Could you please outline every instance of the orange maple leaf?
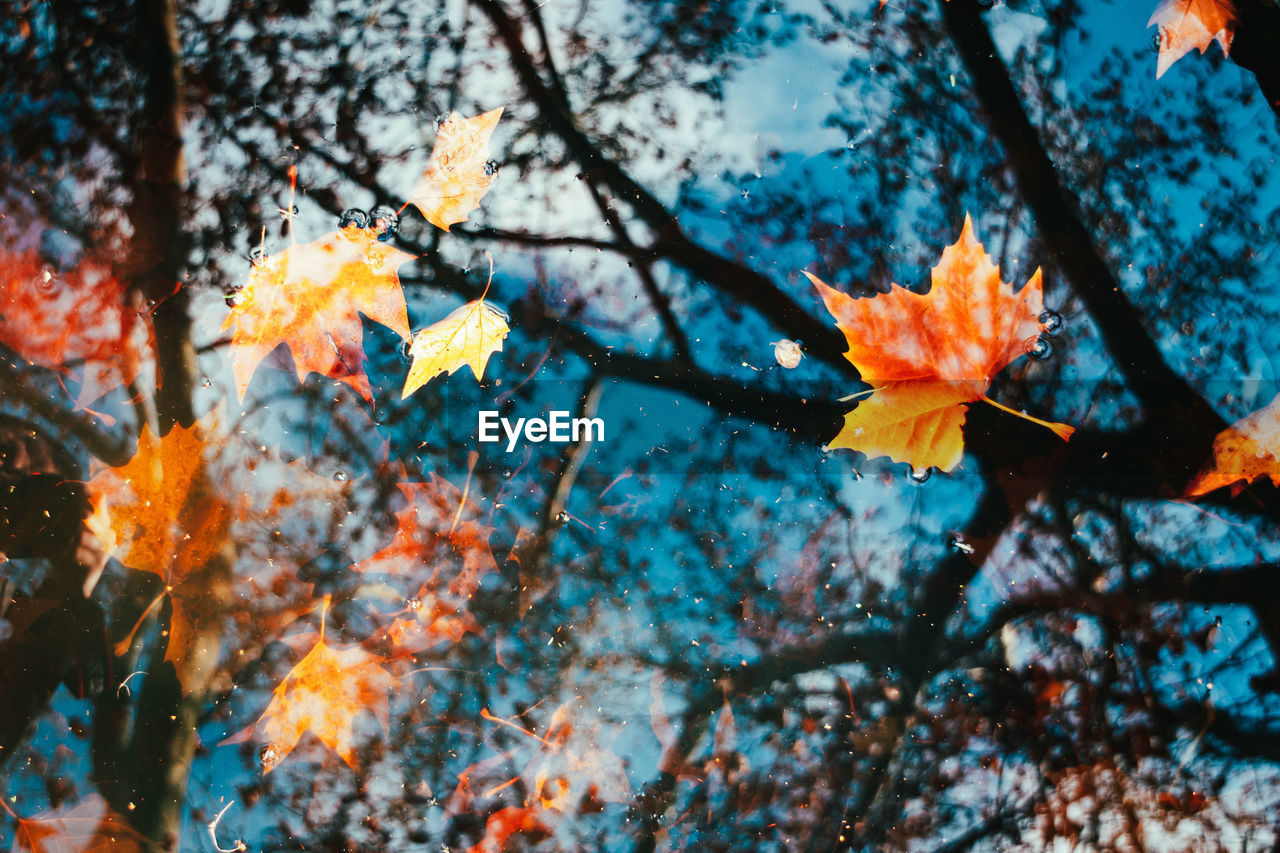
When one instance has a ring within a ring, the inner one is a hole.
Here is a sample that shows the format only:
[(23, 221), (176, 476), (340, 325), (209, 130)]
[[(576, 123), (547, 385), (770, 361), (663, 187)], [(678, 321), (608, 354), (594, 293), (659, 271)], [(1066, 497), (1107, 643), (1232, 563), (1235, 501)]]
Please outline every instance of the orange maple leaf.
[(252, 738), (266, 742), (261, 755), (264, 772), (269, 772), (291, 753), (303, 735), (309, 731), (336, 753), (353, 769), (359, 770), (356, 748), (355, 718), (362, 709), (373, 715), (385, 732), (389, 730), (388, 693), (395, 681), (394, 677), (379, 665), (378, 658), (360, 647), (337, 649), (325, 643), (325, 619), (330, 599), (326, 595), (322, 608), (321, 626), (316, 644), (275, 688), (271, 702), (256, 723), (223, 742), (237, 742)]
[(1159, 48), (1157, 78), (1163, 75), (1173, 63), (1194, 49), (1206, 52), (1213, 41), (1218, 41), (1224, 55), (1228, 55), (1234, 35), (1237, 13), (1230, 0), (1162, 0), (1149, 19), (1147, 26), (1158, 25)]
[(1203, 495), (1224, 486), (1231, 486), (1233, 496), (1260, 476), (1269, 476), (1273, 484), (1280, 487), (1280, 396), (1276, 396), (1270, 404), (1234, 423), (1215, 438), (1213, 450), (1214, 461), (1212, 467), (1201, 471), (1187, 487), (1186, 495), (1190, 497)]
[(377, 240), (374, 230), (351, 226), (269, 256), (251, 268), (248, 279), (222, 328), (232, 329), (231, 352), (237, 391), (241, 400), (260, 361), (281, 343), (288, 344), (300, 383), (310, 371), (347, 383), (370, 402), (373, 394), (365, 373), (361, 312), (407, 339), (410, 332), (406, 307), (397, 269), (414, 256)]
[[(205, 618), (211, 598), (200, 579), (204, 569), (228, 541), (234, 508), (214, 489), (205, 466), (206, 436), (213, 423), (198, 423), (187, 429), (177, 424), (165, 436), (157, 439), (146, 424), (140, 432), (137, 453), (124, 466), (99, 470), (86, 485), (94, 512), (87, 523), (109, 552), (118, 550), (120, 561), (131, 568), (157, 575), (165, 582), (165, 590), (152, 607), (168, 596), (172, 605), (166, 660), (172, 661), (183, 685), (189, 687), (188, 677), (193, 653), (193, 627)], [(120, 644), (127, 647), (132, 635)]]
[[(147, 839), (131, 827), (123, 818), (108, 807), (104, 798), (96, 793), (85, 797), (71, 810), (59, 810), (28, 819), (15, 816), (17, 824), (13, 850), (37, 853), (137, 853), (150, 848)], [(6, 803), (5, 809), (13, 814)]]
[(0, 253), (0, 342), (28, 361), (81, 378), (76, 401), (77, 408), (89, 404), (113, 388), (143, 379), (149, 385), (155, 384), (154, 334), (144, 313), (129, 305), (126, 285), (113, 276), (109, 265), (89, 257), (72, 269), (60, 274), (44, 263), (36, 252)]
[(447, 232), (453, 224), (467, 220), (470, 212), (476, 208), (494, 181), (496, 173), (487, 160), (489, 140), (503, 112), (503, 106), (470, 118), (465, 118), (453, 111), (439, 128), (431, 157), (431, 162), (412, 190), (410, 200), (428, 221)]
[(403, 482), (396, 484), (408, 503), (396, 514), (397, 529), (391, 544), (351, 567), (354, 572), (420, 577), (427, 574), (411, 604), (411, 616), (394, 621), (387, 634), (397, 651), (420, 651), (444, 638), (457, 642), (466, 631), (479, 632), (480, 627), (467, 609), (467, 603), (479, 587), (482, 576), (497, 569), (488, 541), (492, 528), (480, 522), (480, 509), (450, 482), (431, 474), (425, 483)]
[(828, 447), (856, 449), (869, 457), (884, 455), (920, 470), (935, 467), (948, 472), (960, 462), (963, 454), (962, 428), (969, 403), (981, 400), (1049, 428), (1065, 440), (1074, 430), (1069, 426), (1048, 423), (1008, 409), (984, 396), (995, 374), (1032, 347), (1043, 329), (1037, 317), (1044, 310), (1039, 268), (1018, 294), (1004, 281), (974, 234), (968, 215), (958, 242), (946, 248), (932, 272), (932, 287), (925, 296), (893, 284), (889, 293), (858, 299), (834, 290), (806, 271), (849, 344), (846, 357), (873, 387), (872, 396), (846, 415), (844, 427)]

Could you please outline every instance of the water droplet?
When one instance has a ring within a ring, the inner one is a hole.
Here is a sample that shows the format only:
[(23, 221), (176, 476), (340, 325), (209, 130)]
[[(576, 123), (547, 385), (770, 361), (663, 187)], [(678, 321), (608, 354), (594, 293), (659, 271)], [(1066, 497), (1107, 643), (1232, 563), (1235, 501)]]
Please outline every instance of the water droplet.
[(499, 165), (495, 160), (487, 160), (483, 166), (482, 171), (485, 176), (492, 177), (498, 173)]
[(963, 535), (957, 532), (951, 532), (947, 538), (947, 548), (954, 553), (973, 554), (975, 550), (974, 546), (965, 539)]
[(557, 514), (556, 519), (558, 523), (562, 524), (566, 523), (569, 519), (569, 515), (566, 511), (562, 511)]
[(401, 362), (407, 364), (411, 364), (413, 360), (411, 352), (412, 348), (412, 339), (404, 339), (397, 349), (397, 354)]
[(333, 480), (337, 482), (344, 482), (349, 478), (346, 472), (342, 470), (337, 470), (333, 475)]
[(1041, 326), (1043, 334), (1054, 335), (1062, 328), (1063, 322), (1062, 316), (1056, 312), (1049, 310), (1044, 310), (1038, 317), (1038, 321)]
[(1052, 354), (1052, 345), (1048, 339), (1040, 338), (1035, 341), (1027, 350), (1027, 356), (1036, 361), (1046, 361)]
[(351, 227), (363, 229), (368, 227), (369, 223), (369, 218), (365, 211), (355, 208), (351, 208), (343, 211), (339, 220), (339, 225), (340, 229), (345, 229)]
[(785, 369), (793, 369), (798, 366), (802, 358), (802, 350), (799, 342), (786, 339), (773, 342), (775, 361)]
[(370, 210), (371, 227), (374, 229), (377, 240), (385, 242), (395, 237), (398, 233), (399, 219), (397, 212), (389, 206), (381, 205)]
[(928, 467), (918, 471), (913, 469), (908, 477), (911, 482), (918, 485), (927, 482), (932, 475), (932, 467)]
[(42, 292), (48, 294), (54, 292), (58, 286), (58, 280), (56, 272), (51, 266), (45, 265), (37, 275), (34, 281), (36, 288)]
[(254, 267), (260, 266), (264, 261), (267, 253), (262, 246), (253, 246), (248, 253), (248, 258), (251, 266)]
[(265, 744), (260, 749), (258, 753), (258, 759), (264, 770), (269, 771), (279, 764), (280, 760), (280, 755), (274, 744)]

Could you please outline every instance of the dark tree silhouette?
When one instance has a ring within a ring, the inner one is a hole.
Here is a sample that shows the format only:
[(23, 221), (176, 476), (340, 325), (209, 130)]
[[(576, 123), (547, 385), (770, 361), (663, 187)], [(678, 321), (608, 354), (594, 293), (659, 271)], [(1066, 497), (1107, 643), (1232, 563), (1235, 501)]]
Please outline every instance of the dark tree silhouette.
[[(25, 497), (4, 502), (3, 660), (5, 801), (23, 818), (101, 798), (158, 849), (415, 849), (858, 850), (1271, 848), (1280, 791), (1279, 498), (1267, 481), (1186, 500), (1186, 484), (1211, 460), (1216, 435), (1275, 396), (1280, 124), (1280, 10), (1272, 0), (1238, 0), (1230, 55), (1191, 53), (1158, 81), (1146, 16), (1083, 3), (577, 2), (466, 0), (396, 4), (259, 0), (211, 4), (0, 1), (0, 251), (9, 294), (82, 280), (100, 265), (121, 317), (118, 389), (76, 406), (92, 358), (50, 365), (31, 352), (58, 315), (0, 304), (3, 483)], [(906, 465), (826, 448), (864, 384), (801, 268), (858, 297), (898, 283), (918, 291), (968, 213), (1004, 277), (1020, 284), (1039, 266), (1062, 325), (1047, 360), (1021, 359), (994, 379), (993, 398), (1078, 427), (1070, 443), (988, 406), (970, 407), (961, 468), (914, 483)], [(463, 369), (404, 398), (398, 335), (365, 317), (362, 340), (374, 401), (316, 373), (299, 383), (283, 349), (266, 358), (238, 400), (223, 321), (260, 257), (333, 231), (347, 209), (400, 211), (389, 242), (416, 258), (399, 271), (415, 331), (480, 295), (510, 312), (512, 332), (479, 383)], [(375, 657), (395, 675), (384, 731), (373, 714), (355, 713), (351, 761), (306, 734), (296, 746), (268, 741), (258, 720), (322, 631), (326, 644)], [(173, 544), (158, 565), (134, 565), (80, 482), (190, 428), (204, 447), (155, 541)], [(444, 116), (506, 106), (492, 149), (500, 174), (477, 213), (445, 233), (404, 205)], [(481, 408), (515, 419), (558, 409), (605, 422), (604, 442), (479, 444), (475, 431)], [(772, 341), (801, 341), (800, 368), (774, 367)], [(40, 281), (15, 278), (30, 257), (43, 263)], [(143, 369), (123, 369), (136, 343)]]

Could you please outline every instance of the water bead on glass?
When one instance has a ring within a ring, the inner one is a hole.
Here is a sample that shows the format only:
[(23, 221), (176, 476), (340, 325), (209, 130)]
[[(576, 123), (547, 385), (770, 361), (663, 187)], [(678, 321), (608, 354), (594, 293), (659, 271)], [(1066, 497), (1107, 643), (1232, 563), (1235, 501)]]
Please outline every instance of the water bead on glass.
[(1051, 357), (1053, 350), (1052, 345), (1048, 339), (1044, 338), (1038, 338), (1027, 350), (1027, 356), (1033, 360), (1038, 361), (1044, 361)]
[(37, 289), (44, 293), (48, 294), (53, 292), (57, 289), (58, 281), (56, 272), (50, 265), (44, 265), (33, 281)]
[(369, 227), (369, 218), (365, 211), (355, 208), (351, 208), (343, 211), (339, 220), (339, 229), (345, 229), (349, 227), (354, 227), (363, 229)]
[(374, 229), (376, 238), (380, 241), (385, 242), (395, 237), (398, 233), (399, 219), (398, 214), (392, 207), (381, 205), (372, 209), (369, 214), (370, 220), (369, 226)]
[(1042, 330), (1042, 334), (1052, 335), (1056, 334), (1063, 326), (1063, 319), (1061, 315), (1056, 312), (1049, 310), (1044, 310), (1037, 318)]

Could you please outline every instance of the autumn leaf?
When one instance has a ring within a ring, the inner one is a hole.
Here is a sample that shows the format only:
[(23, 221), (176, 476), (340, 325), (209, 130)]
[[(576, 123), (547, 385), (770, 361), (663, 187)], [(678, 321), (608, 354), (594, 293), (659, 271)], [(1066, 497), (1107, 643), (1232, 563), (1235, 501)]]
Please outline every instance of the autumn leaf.
[(550, 830), (541, 820), (541, 810), (535, 807), (517, 807), (513, 806), (500, 809), (489, 816), (486, 823), (484, 836), (480, 842), (468, 848), (468, 853), (502, 853), (507, 847), (507, 841), (517, 834), (536, 836), (529, 841), (534, 841), (549, 834)]
[(1280, 395), (1265, 407), (1243, 418), (1224, 430), (1215, 438), (1213, 450), (1213, 466), (1199, 473), (1187, 487), (1186, 496), (1193, 497), (1203, 495), (1225, 486), (1231, 486), (1233, 496), (1237, 494), (1259, 477), (1269, 476), (1274, 486), (1280, 486)]
[(149, 848), (145, 838), (126, 823), (124, 819), (108, 807), (104, 798), (95, 793), (85, 797), (73, 808), (65, 811), (61, 809), (29, 819), (16, 818), (15, 840), (12, 850), (33, 853), (138, 853)]
[(115, 387), (141, 381), (146, 391), (155, 385), (154, 335), (145, 312), (129, 304), (126, 285), (114, 277), (108, 264), (92, 259), (82, 260), (74, 269), (58, 273), (34, 252), (0, 253), (0, 342), (28, 361), (80, 379), (76, 407), (84, 407)]
[(363, 335), (360, 312), (405, 337), (409, 335), (407, 309), (397, 273), (400, 266), (414, 256), (377, 240), (374, 230), (351, 226), (269, 256), (252, 267), (246, 284), (222, 327), (232, 330), (231, 355), (238, 396), (241, 400), (260, 361), (281, 343), (288, 344), (300, 383), (310, 371), (350, 384), (365, 400), (372, 401), (372, 391), (364, 371)]
[(1173, 63), (1195, 49), (1204, 54), (1215, 39), (1219, 43), (1224, 55), (1228, 55), (1234, 37), (1237, 13), (1230, 0), (1162, 0), (1153, 13), (1146, 27), (1158, 26), (1159, 47), (1157, 78), (1163, 75)]
[[(614, 751), (601, 745), (600, 727), (597, 721), (580, 722), (576, 716), (582, 713), (575, 699), (558, 706), (549, 721), (544, 734), (539, 735), (513, 722), (482, 711), (483, 718), (520, 732), (532, 743), (538, 744), (518, 777), (524, 780), (530, 791), (526, 805), (538, 806), (544, 810), (569, 815), (583, 807), (594, 808), (601, 802), (629, 802), (633, 793), (620, 759)], [(470, 766), (460, 777), (460, 790), (455, 796), (461, 803), (469, 804), (472, 797), (470, 789), (472, 777), (489, 768), (484, 763)], [(512, 779), (487, 789), (481, 796), (490, 798), (518, 780)]]
[(362, 710), (371, 713), (386, 733), (389, 727), (388, 693), (395, 681), (394, 677), (379, 665), (377, 657), (359, 647), (335, 649), (325, 642), (325, 619), (330, 598), (326, 595), (322, 609), (321, 627), (316, 644), (275, 689), (270, 705), (255, 724), (223, 742), (237, 742), (251, 738), (264, 742), (262, 757), (264, 772), (269, 772), (291, 753), (305, 733), (310, 732), (341, 757), (346, 764), (357, 771), (355, 719)]
[(533, 789), (544, 807), (569, 814), (585, 801), (629, 802), (632, 792), (621, 761), (615, 752), (600, 745), (600, 726), (594, 721), (579, 723), (576, 717), (575, 703), (569, 702), (562, 705), (553, 713), (540, 748), (523, 774), (526, 779), (532, 777)]
[(428, 221), (447, 232), (452, 224), (464, 221), (478, 205), (495, 179), (496, 171), (487, 160), (490, 137), (503, 112), (504, 106), (466, 119), (453, 111), (439, 128), (431, 157), (431, 162), (412, 190), (410, 200)]
[(478, 382), (482, 378), (488, 359), (493, 353), (502, 349), (504, 337), (509, 333), (508, 315), (482, 298), (456, 309), (442, 320), (418, 332), (414, 337), (409, 351), (412, 360), (402, 395), (403, 400), (440, 373), (451, 373), (466, 365), (470, 366)]
[(115, 551), (121, 562), (133, 569), (154, 574), (165, 582), (161, 598), (169, 598), (172, 608), (165, 659), (173, 663), (184, 688), (191, 689), (190, 674), (207, 650), (196, 647), (197, 627), (214, 618), (215, 600), (207, 586), (206, 569), (228, 540), (234, 513), (232, 505), (217, 492), (206, 471), (205, 448), (215, 427), (212, 418), (188, 428), (177, 425), (159, 439), (143, 424), (136, 454), (125, 466), (101, 468), (86, 485), (93, 513), (86, 523), (108, 552)]
[(480, 627), (466, 608), (484, 575), (497, 569), (488, 541), (493, 529), (480, 521), (480, 511), (454, 484), (430, 474), (426, 482), (402, 482), (397, 485), (407, 504), (396, 514), (397, 529), (391, 544), (351, 568), (358, 573), (424, 578), (409, 606), (409, 616), (394, 621), (387, 635), (397, 651), (421, 651), (445, 638), (456, 643), (466, 631), (479, 632)]
[(1065, 440), (1074, 432), (1070, 426), (1048, 423), (1011, 410), (984, 396), (995, 374), (1034, 345), (1043, 328), (1037, 318), (1043, 311), (1041, 276), (1038, 269), (1018, 294), (1001, 277), (975, 236), (967, 215), (959, 241), (946, 248), (932, 272), (932, 287), (924, 296), (894, 284), (889, 293), (857, 299), (832, 289), (806, 271), (849, 344), (846, 356), (872, 388), (871, 396), (846, 415), (844, 427), (828, 447), (855, 449), (871, 457), (884, 455), (922, 471), (934, 467), (949, 472), (963, 456), (962, 428), (969, 403), (980, 400), (1049, 428)]

